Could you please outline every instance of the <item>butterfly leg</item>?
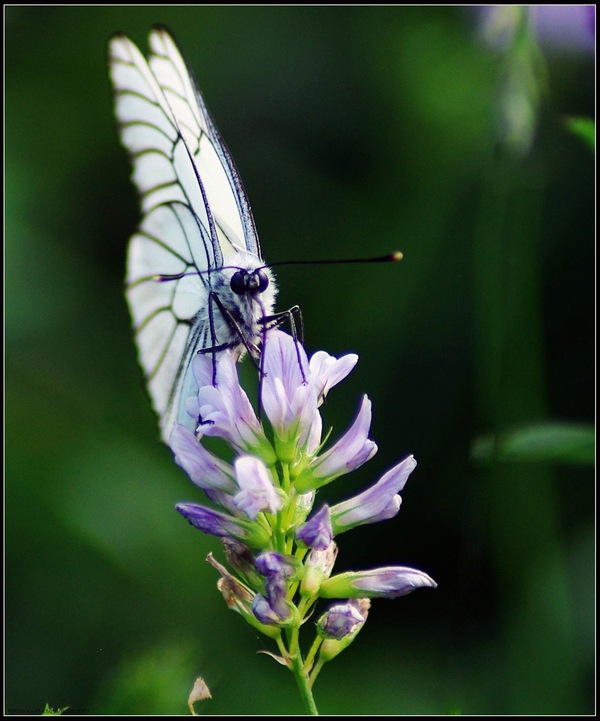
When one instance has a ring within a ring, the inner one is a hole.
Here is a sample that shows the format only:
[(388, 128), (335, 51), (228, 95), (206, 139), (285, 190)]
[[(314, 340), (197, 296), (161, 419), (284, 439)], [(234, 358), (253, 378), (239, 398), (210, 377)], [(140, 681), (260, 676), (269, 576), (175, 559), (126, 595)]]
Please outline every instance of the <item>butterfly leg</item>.
[(219, 344), (203, 349), (197, 352), (205, 353), (209, 352), (213, 354), (213, 385), (217, 386), (216, 373), (216, 353), (228, 349), (232, 349), (243, 345), (258, 369), (257, 359), (260, 354), (259, 348), (245, 336), (242, 328), (215, 293), (211, 292), (209, 295), (209, 322), (211, 330), (211, 338), (216, 338), (213, 304), (214, 303), (218, 309), (232, 332), (240, 340), (237, 342), (233, 341), (228, 343)]
[(294, 339), (302, 344), (304, 341), (304, 330), (303, 319), (300, 307), (296, 305), (285, 311), (264, 317), (259, 322), (267, 329), (277, 328), (286, 322), (289, 323), (291, 334)]
[[(285, 322), (289, 323), (291, 334), (295, 343), (297, 359), (304, 384), (307, 382), (304, 368), (303, 368), (298, 344), (302, 344), (304, 340), (304, 330), (303, 319), (300, 307), (296, 305), (285, 311), (269, 316), (263, 317), (260, 322), (263, 326), (263, 346), (266, 339), (266, 331), (271, 329), (280, 327)], [(261, 379), (263, 374), (262, 363), (262, 355), (261, 358)]]

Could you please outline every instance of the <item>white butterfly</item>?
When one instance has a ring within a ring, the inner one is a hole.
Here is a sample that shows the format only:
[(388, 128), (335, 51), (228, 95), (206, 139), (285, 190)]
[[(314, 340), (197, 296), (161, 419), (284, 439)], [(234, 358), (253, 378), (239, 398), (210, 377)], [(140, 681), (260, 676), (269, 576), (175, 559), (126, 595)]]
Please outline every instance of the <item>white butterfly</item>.
[(109, 45), (110, 70), (115, 92), (117, 117), (122, 142), (130, 153), (143, 216), (138, 229), (130, 239), (127, 264), (126, 293), (133, 321), (138, 354), (151, 399), (160, 421), (161, 436), (167, 443), (174, 421), (190, 424), (184, 409), (185, 399), (194, 393), (191, 360), (198, 351), (215, 354), (229, 347), (240, 357), (248, 349), (256, 360), (267, 327), (278, 324), (289, 313), (273, 315), (276, 287), (272, 273), (261, 258), (258, 239), (249, 204), (238, 173), (171, 35), (163, 28), (153, 29), (149, 37), (150, 52), (148, 61), (126, 36), (116, 35)]

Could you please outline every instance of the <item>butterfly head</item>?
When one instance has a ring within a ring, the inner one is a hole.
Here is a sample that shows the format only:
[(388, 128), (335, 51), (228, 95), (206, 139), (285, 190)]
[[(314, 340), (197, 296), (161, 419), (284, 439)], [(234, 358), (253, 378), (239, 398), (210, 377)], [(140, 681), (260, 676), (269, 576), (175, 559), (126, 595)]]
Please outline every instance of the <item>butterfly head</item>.
[(243, 295), (248, 294), (252, 296), (263, 293), (269, 286), (269, 275), (264, 268), (258, 268), (251, 271), (243, 269), (236, 270), (231, 277), (230, 284), (231, 290), (237, 295)]
[[(217, 270), (222, 290), (220, 294), (229, 295), (232, 303), (238, 306), (242, 305), (255, 306), (256, 301), (261, 305), (266, 313), (270, 313), (277, 293), (277, 284), (271, 269), (258, 255), (241, 250), (239, 250), (227, 259), (227, 264)], [(215, 289), (215, 279), (213, 275), (213, 289)]]

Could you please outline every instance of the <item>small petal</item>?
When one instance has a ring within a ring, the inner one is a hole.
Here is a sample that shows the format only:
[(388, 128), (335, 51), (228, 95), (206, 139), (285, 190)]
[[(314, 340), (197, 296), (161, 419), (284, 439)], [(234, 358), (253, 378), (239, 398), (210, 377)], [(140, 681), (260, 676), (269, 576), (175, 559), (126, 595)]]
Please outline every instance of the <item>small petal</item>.
[(292, 619), (293, 607), (282, 598), (278, 598), (273, 602), (268, 598), (261, 594), (256, 594), (253, 600), (251, 611), (259, 622), (266, 625), (286, 625), (286, 621), (289, 623)]
[(231, 537), (246, 543), (254, 547), (268, 543), (269, 537), (266, 531), (259, 526), (197, 504), (189, 503), (181, 503), (176, 505), (176, 510), (187, 519), (190, 524), (207, 534), (222, 537)]
[(318, 395), (320, 404), (331, 388), (342, 380), (352, 371), (358, 360), (358, 355), (354, 354), (348, 354), (338, 359), (323, 351), (317, 351), (310, 359), (311, 382), (317, 387)]
[(308, 458), (313, 457), (317, 452), (321, 444), (322, 432), (322, 419), (318, 408), (314, 408), (313, 419), (308, 423), (309, 428), (304, 445), (304, 452)]
[(374, 523), (390, 519), (399, 513), (402, 500), (399, 495), (394, 495), (381, 512), (375, 514), (369, 519), (369, 523)]
[(169, 444), (175, 456), (175, 461), (188, 475), (194, 484), (203, 489), (213, 489), (231, 492), (236, 491), (236, 486), (233, 480), (233, 469), (223, 461), (209, 452), (200, 444), (195, 435), (178, 423), (174, 428), (169, 439)]
[(373, 523), (390, 518), (398, 512), (400, 507), (400, 499), (398, 495), (403, 489), (410, 474), (416, 466), (416, 459), (411, 455), (391, 469), (373, 486), (362, 493), (348, 500), (333, 506), (331, 510), (333, 528), (335, 535), (359, 525)]
[(271, 607), (268, 600), (262, 594), (256, 594), (253, 600), (252, 607), (252, 612), (261, 624), (269, 625), (278, 624), (281, 620), (275, 611)]
[(199, 385), (198, 396), (198, 412), (201, 422), (198, 431), (204, 435), (222, 437), (241, 452), (260, 451), (262, 455), (269, 452), (270, 446), (247, 396), (239, 384), (236, 365), (233, 354), (228, 350), (221, 353), (217, 361), (216, 377), (217, 385), (212, 385), (212, 359), (204, 355), (196, 355), (192, 362), (192, 369)]
[(304, 446), (308, 438), (314, 435), (313, 427), (317, 410), (317, 398), (315, 389), (308, 381), (308, 363), (305, 352), (301, 345), (288, 335), (280, 331), (272, 331), (269, 335), (264, 354), (264, 366), (265, 374), (262, 387), (262, 405), (275, 433), (276, 445), (279, 460), (292, 461), (297, 448)]
[(306, 385), (309, 365), (305, 350), (299, 342), (286, 333), (278, 330), (274, 330), (269, 333), (264, 353), (264, 368), (265, 374), (263, 390), (268, 391), (271, 380), (278, 379), (282, 384), (284, 393), (288, 398), (292, 398), (299, 387)]
[(295, 573), (298, 562), (292, 557), (276, 552), (265, 552), (257, 557), (254, 564), (255, 568), (261, 575), (269, 577), (278, 576), (286, 578), (291, 578)]
[(394, 598), (406, 595), (421, 587), (437, 587), (436, 583), (426, 574), (418, 570), (406, 567), (385, 567), (377, 569), (359, 572), (348, 572), (332, 577), (321, 584), (319, 591), (320, 596), (326, 598), (348, 598), (369, 597)]
[(266, 580), (265, 585), (265, 594), (271, 608), (278, 616), (282, 620), (286, 618), (290, 615), (290, 610), (287, 598), (288, 585), (285, 577), (281, 575), (273, 575)]
[(355, 470), (371, 458), (377, 451), (377, 445), (368, 438), (371, 422), (371, 401), (364, 395), (357, 417), (348, 431), (327, 451), (314, 460), (295, 480), (295, 485), (298, 490), (303, 491), (323, 486), (341, 475)]
[(325, 504), (322, 508), (309, 519), (306, 523), (299, 527), (296, 533), (296, 538), (307, 546), (319, 551), (324, 551), (330, 546), (333, 536), (329, 507)]
[(253, 522), (259, 513), (264, 511), (274, 513), (281, 509), (283, 502), (281, 495), (275, 488), (269, 471), (266, 466), (260, 459), (253, 456), (239, 456), (234, 463), (237, 481), (240, 491), (233, 499), (235, 506), (245, 513)]

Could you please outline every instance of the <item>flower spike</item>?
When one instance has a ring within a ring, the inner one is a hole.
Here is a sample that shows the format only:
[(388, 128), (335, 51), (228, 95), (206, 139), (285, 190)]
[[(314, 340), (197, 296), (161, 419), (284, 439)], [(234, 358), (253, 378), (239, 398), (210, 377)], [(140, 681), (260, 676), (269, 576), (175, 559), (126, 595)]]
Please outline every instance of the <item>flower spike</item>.
[[(228, 349), (218, 354), (216, 372), (209, 354), (197, 355), (192, 364), (199, 391), (187, 403), (188, 410), (199, 422), (196, 435), (177, 425), (171, 434), (171, 445), (176, 461), (212, 504), (180, 503), (175, 507), (197, 530), (222, 538), (228, 569), (210, 555), (208, 560), (220, 575), (217, 585), (229, 607), (241, 615), (249, 625), (277, 643), (279, 655), (272, 655), (293, 672), (309, 709), (315, 710), (311, 689), (321, 668), (350, 645), (367, 620), (371, 599), (400, 597), (420, 588), (436, 588), (434, 580), (422, 571), (398, 565), (331, 575), (339, 551), (334, 537), (357, 526), (394, 518), (400, 508), (402, 491), (417, 462), (410, 455), (362, 492), (331, 507), (318, 499), (321, 488), (368, 462), (378, 449), (370, 437), (372, 402), (364, 395), (352, 426), (329, 447), (321, 440), (323, 398), (352, 370), (358, 359), (354, 354), (336, 358), (320, 350), (309, 359), (299, 342), (277, 329), (269, 330), (264, 350), (262, 405), (266, 418), (260, 421), (238, 379), (235, 358)], [(219, 437), (229, 445), (233, 459), (226, 460), (206, 450), (203, 436)], [(315, 642), (305, 657), (298, 640), (302, 627), (316, 630)], [(337, 599), (314, 623), (306, 624), (320, 599)]]

